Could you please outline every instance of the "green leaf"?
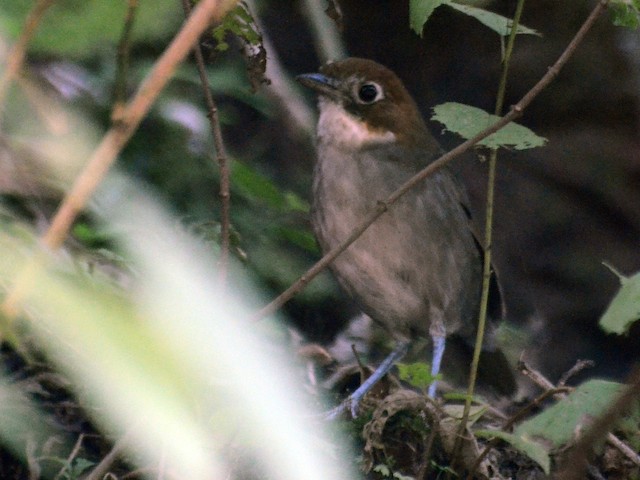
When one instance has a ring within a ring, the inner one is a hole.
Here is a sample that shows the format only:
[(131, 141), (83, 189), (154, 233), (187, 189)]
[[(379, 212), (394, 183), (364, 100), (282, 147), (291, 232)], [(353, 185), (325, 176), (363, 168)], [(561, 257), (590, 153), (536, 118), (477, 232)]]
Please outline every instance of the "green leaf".
[(422, 36), (422, 32), (425, 24), (435, 9), (439, 6), (447, 2), (449, 0), (410, 0), (410, 26), (418, 35)]
[(640, 24), (640, 0), (635, 0), (631, 1), (627, 0), (617, 0), (611, 2), (609, 7), (612, 17), (612, 21), (614, 25), (636, 30)]
[(389, 467), (387, 465), (383, 464), (377, 464), (373, 469), (374, 472), (379, 473), (385, 477), (390, 477), (391, 475), (391, 471)]
[(256, 24), (254, 19), (248, 9), (248, 6), (243, 2), (238, 2), (236, 6), (226, 14), (220, 25), (213, 29), (212, 34), (217, 43), (216, 48), (219, 51), (225, 51), (230, 47), (225, 40), (227, 34), (231, 33), (241, 38), (246, 43), (250, 45), (262, 44), (262, 37)]
[(573, 440), (576, 433), (588, 427), (588, 419), (597, 417), (603, 413), (624, 387), (619, 383), (601, 380), (591, 380), (581, 385), (569, 395), (553, 406), (518, 426), (514, 432), (516, 436), (527, 439), (535, 439), (544, 445), (549, 451), (566, 445)]
[(83, 458), (76, 458), (72, 463), (69, 478), (73, 479), (80, 478), (81, 474), (87, 470), (95, 465), (96, 463)]
[[(410, 27), (418, 34), (422, 36), (423, 29), (425, 24), (437, 7), (444, 4), (458, 11), (474, 18), (497, 33), (502, 36), (506, 36), (510, 34), (511, 26), (511, 19), (480, 8), (454, 2), (450, 0), (410, 0)], [(517, 27), (517, 34), (526, 34), (541, 35), (536, 30), (520, 25)]]
[(240, 162), (235, 161), (231, 163), (231, 182), (234, 188), (244, 197), (265, 203), (272, 208), (278, 209), (283, 212), (297, 211), (305, 213), (308, 212), (309, 206), (304, 200), (296, 195), (292, 192), (284, 192), (274, 183), (269, 179), (247, 165)]
[(407, 382), (414, 387), (424, 390), (437, 378), (432, 377), (430, 365), (423, 362), (417, 362), (409, 364), (399, 363), (396, 364), (398, 369), (400, 379)]
[(630, 277), (625, 277), (612, 269), (619, 279), (622, 286), (609, 305), (601, 318), (599, 323), (602, 329), (609, 333), (614, 333), (619, 335), (627, 333), (632, 324), (640, 319), (640, 272), (637, 273)]
[[(446, 129), (461, 136), (465, 139), (470, 139), (488, 127), (499, 121), (500, 117), (488, 113), (478, 108), (453, 102), (434, 106), (432, 119), (445, 125)], [(520, 150), (544, 146), (547, 140), (537, 135), (529, 129), (516, 123), (510, 123), (497, 132), (482, 140), (478, 144), (491, 148), (508, 147)]]
[[(510, 34), (512, 26), (512, 20), (500, 15), (483, 9), (462, 4), (450, 1), (446, 1), (446, 5), (458, 11), (474, 18), (495, 32), (502, 36), (507, 36)], [(517, 31), (518, 34), (525, 34), (542, 36), (541, 34), (535, 30), (518, 24)]]
[(549, 474), (550, 468), (550, 459), (549, 452), (540, 444), (534, 441), (529, 438), (516, 435), (501, 431), (487, 430), (479, 430), (474, 432), (477, 437), (492, 438), (496, 437), (502, 439), (537, 463), (543, 470), (545, 474)]
[(275, 226), (273, 230), (275, 234), (286, 241), (290, 244), (295, 245), (310, 253), (316, 254), (320, 253), (314, 236), (310, 231), (299, 228), (294, 228), (283, 226)]

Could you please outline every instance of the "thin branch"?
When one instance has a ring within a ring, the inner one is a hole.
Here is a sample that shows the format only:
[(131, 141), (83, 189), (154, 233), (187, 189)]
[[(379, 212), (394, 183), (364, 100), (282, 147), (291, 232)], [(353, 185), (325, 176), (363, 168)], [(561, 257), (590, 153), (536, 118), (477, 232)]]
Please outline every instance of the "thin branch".
[[(221, 202), (221, 249), (219, 263), (219, 277), (221, 285), (224, 285), (228, 269), (230, 245), (230, 174), (225, 146), (223, 140), (217, 106), (209, 86), (203, 53), (201, 47), (198, 42), (193, 49), (195, 57), (210, 122), (211, 131), (216, 152), (216, 158), (220, 173), (220, 188), (219, 195)], [(191, 16), (191, 0), (181, 0), (186, 17)]]
[(78, 455), (86, 434), (81, 433), (78, 438), (71, 452), (67, 458), (65, 463), (61, 469), (56, 475), (53, 480), (58, 480), (63, 478), (63, 475), (67, 475), (67, 471), (71, 469), (72, 464)]
[(112, 448), (85, 478), (85, 480), (98, 480), (103, 479), (111, 467), (117, 460), (120, 455), (125, 451), (128, 446), (132, 432), (131, 430), (124, 434), (121, 438), (116, 441)]
[(21, 69), (25, 59), (27, 46), (32, 38), (46, 11), (56, 0), (38, 0), (27, 16), (24, 26), (18, 39), (8, 55), (6, 68), (4, 74), (0, 79), (0, 112), (2, 112), (6, 95), (9, 88), (12, 82), (17, 76)]
[(469, 150), (480, 141), (504, 127), (521, 116), (524, 111), (539, 94), (552, 82), (573, 54), (594, 23), (608, 5), (609, 0), (600, 0), (590, 15), (562, 54), (551, 68), (547, 72), (519, 102), (511, 107), (510, 111), (501, 119), (472, 138), (464, 142), (440, 157), (415, 175), (383, 201), (379, 201), (375, 208), (355, 227), (350, 235), (331, 250), (306, 272), (293, 284), (271, 302), (253, 315), (255, 321), (275, 312), (303, 288), (321, 272), (340, 254), (347, 248), (380, 216), (403, 195), (457, 157)]
[(111, 118), (114, 123), (120, 121), (126, 104), (127, 94), (127, 84), (130, 54), (132, 41), (133, 27), (136, 16), (138, 5), (138, 0), (128, 0), (128, 7), (123, 29), (117, 49), (117, 60), (116, 71), (113, 94), (113, 104)]
[[(203, 31), (215, 20), (219, 19), (235, 4), (235, 0), (201, 0), (187, 21), (147, 76), (133, 98), (125, 108), (120, 122), (112, 126), (92, 154), (85, 168), (76, 179), (56, 213), (49, 228), (42, 238), (43, 245), (52, 250), (58, 249), (62, 244), (74, 220), (104, 178), (124, 146), (134, 133), (142, 119), (170, 78), (178, 64), (184, 59)], [(37, 267), (27, 265), (22, 273), (18, 276), (12, 290), (7, 295), (0, 310), (11, 319), (18, 310), (18, 306), (23, 294), (29, 287), (31, 276)]]

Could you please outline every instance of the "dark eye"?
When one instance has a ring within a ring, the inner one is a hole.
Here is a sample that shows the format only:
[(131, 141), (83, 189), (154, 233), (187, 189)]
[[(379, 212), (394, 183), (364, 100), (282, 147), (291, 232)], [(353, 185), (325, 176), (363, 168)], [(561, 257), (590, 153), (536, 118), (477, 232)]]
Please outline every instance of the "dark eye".
[(378, 99), (380, 95), (380, 89), (376, 84), (368, 83), (361, 86), (358, 91), (358, 98), (364, 103), (371, 103)]

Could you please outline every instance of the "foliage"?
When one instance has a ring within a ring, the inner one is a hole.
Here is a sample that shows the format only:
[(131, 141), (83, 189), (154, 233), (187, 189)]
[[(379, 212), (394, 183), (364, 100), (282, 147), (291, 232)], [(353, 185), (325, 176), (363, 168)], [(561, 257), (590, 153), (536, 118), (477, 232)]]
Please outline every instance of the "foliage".
[[(424, 26), (435, 9), (443, 5), (472, 17), (476, 19), (499, 35), (502, 36), (508, 36), (511, 30), (511, 20), (507, 18), (484, 9), (449, 0), (410, 0), (410, 22), (411, 28), (421, 36)], [(539, 35), (539, 33), (532, 29), (518, 24), (517, 31), (518, 34), (530, 34)]]
[(414, 387), (419, 389), (425, 391), (433, 381), (438, 379), (439, 376), (434, 377), (431, 373), (431, 368), (429, 364), (422, 362), (417, 362), (411, 364), (397, 363), (396, 366), (397, 366), (400, 379), (407, 382)]
[(257, 91), (261, 84), (269, 84), (270, 80), (265, 77), (267, 58), (267, 53), (263, 43), (262, 35), (256, 22), (252, 15), (246, 2), (240, 0), (233, 9), (226, 15), (221, 24), (213, 29), (212, 35), (215, 41), (215, 49), (219, 52), (223, 52), (229, 49), (227, 38), (230, 34), (239, 39), (246, 47), (243, 51), (247, 64), (247, 68), (253, 92)]
[(615, 0), (611, 2), (610, 9), (613, 23), (615, 25), (633, 29), (637, 29), (640, 24), (640, 0)]
[[(451, 102), (437, 106), (433, 108), (434, 114), (432, 119), (441, 123), (450, 131), (458, 134), (465, 139), (470, 139), (499, 120), (498, 116), (492, 115), (478, 108)], [(546, 139), (538, 136), (526, 127), (514, 123), (510, 123), (497, 132), (478, 142), (478, 144), (489, 148), (509, 147), (520, 150), (544, 146)]]
[(262, 41), (262, 37), (254, 20), (245, 2), (238, 2), (238, 4), (226, 15), (221, 24), (215, 27), (212, 32), (213, 37), (216, 41), (215, 48), (219, 51), (225, 51), (230, 47), (226, 40), (227, 35), (230, 33), (242, 38), (247, 44), (252, 45), (260, 44)]
[[(476, 435), (487, 438), (497, 437), (505, 441), (537, 463), (547, 475), (550, 470), (551, 456), (574, 441), (576, 433), (584, 431), (588, 427), (590, 420), (599, 416), (614, 400), (621, 392), (623, 385), (613, 382), (601, 380), (590, 380), (579, 386), (574, 391), (554, 405), (547, 408), (535, 416), (518, 425), (513, 433), (499, 431), (483, 430), (475, 431)], [(638, 404), (632, 415), (627, 416), (619, 424), (628, 423), (628, 431), (637, 432), (640, 419), (638, 415)]]
[(590, 418), (594, 418), (601, 414), (620, 392), (623, 387), (620, 383), (601, 380), (590, 380), (579, 386), (565, 398), (532, 418), (522, 423), (515, 429), (514, 434), (522, 439), (535, 439), (550, 452), (570, 443), (573, 439), (576, 432), (584, 430), (587, 426), (585, 422)]
[[(96, 54), (112, 54), (122, 29), (113, 27), (122, 25), (126, 14), (127, 6), (125, 1), (80, 0), (54, 1), (51, 8), (46, 12), (44, 21), (39, 27), (29, 47), (31, 52), (38, 54), (62, 56), (67, 59), (88, 60), (95, 59)], [(182, 15), (179, 3), (173, 0), (155, 0), (151, 2), (140, 1), (136, 22), (134, 37), (137, 42), (147, 42), (151, 44), (164, 38), (179, 27)], [(15, 37), (20, 32), (26, 14), (32, 7), (34, 2), (26, 1), (0, 1), (0, 32)]]
[(633, 324), (640, 319), (640, 271), (629, 278), (611, 269), (617, 275), (621, 285), (620, 289), (610, 303), (600, 320), (599, 325), (608, 333), (614, 333), (620, 335), (626, 333)]

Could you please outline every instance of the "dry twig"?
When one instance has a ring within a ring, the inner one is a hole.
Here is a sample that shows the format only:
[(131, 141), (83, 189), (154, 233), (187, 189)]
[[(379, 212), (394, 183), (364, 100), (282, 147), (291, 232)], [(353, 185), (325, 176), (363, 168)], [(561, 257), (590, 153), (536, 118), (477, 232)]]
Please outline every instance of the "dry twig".
[[(203, 53), (201, 47), (198, 42), (193, 49), (205, 101), (207, 107), (213, 141), (216, 152), (216, 158), (220, 173), (220, 188), (219, 195), (221, 202), (221, 249), (219, 263), (219, 278), (222, 287), (227, 276), (230, 248), (230, 173), (227, 156), (223, 140), (217, 106), (209, 86)], [(183, 9), (187, 18), (191, 15), (191, 0), (182, 0)]]

